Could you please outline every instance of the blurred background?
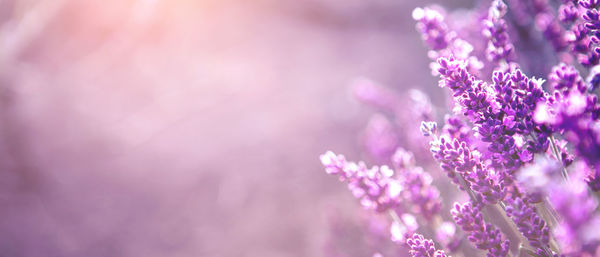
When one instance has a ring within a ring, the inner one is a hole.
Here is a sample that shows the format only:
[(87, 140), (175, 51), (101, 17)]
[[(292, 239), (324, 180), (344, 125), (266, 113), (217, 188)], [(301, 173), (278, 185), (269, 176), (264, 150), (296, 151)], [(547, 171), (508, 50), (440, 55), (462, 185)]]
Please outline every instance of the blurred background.
[[(269, 257), (324, 256), (335, 226), (330, 220), (360, 220), (361, 208), (342, 183), (325, 174), (317, 156), (331, 149), (355, 160), (361, 158), (360, 136), (372, 111), (356, 102), (348, 91), (350, 82), (363, 75), (397, 91), (417, 87), (436, 93), (437, 81), (430, 75), (426, 53), (410, 15), (413, 9), (433, 1), (381, 0), (133, 0), (108, 1), (64, 0), (0, 0), (0, 256), (254, 256)], [(443, 1), (448, 9), (471, 7), (471, 1)], [(353, 250), (356, 255), (371, 256), (369, 250)]]

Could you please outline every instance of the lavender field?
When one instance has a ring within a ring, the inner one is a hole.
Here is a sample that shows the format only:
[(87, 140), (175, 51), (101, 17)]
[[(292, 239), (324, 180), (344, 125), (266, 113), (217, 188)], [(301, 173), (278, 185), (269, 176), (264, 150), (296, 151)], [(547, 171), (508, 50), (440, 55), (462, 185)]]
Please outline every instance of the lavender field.
[(191, 0), (55, 1), (0, 0), (0, 229), (0, 256), (164, 256), (251, 257), (516, 256), (600, 256), (599, 210), (600, 186), (600, 105), (597, 101), (600, 79), (600, 3), (595, 0), (564, 1), (554, 0), (455, 1), (353, 0)]

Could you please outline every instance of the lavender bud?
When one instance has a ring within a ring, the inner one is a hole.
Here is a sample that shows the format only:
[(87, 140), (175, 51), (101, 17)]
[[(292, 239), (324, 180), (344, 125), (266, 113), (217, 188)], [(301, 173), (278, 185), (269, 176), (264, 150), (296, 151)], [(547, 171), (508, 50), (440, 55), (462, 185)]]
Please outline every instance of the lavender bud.
[(428, 136), (433, 135), (437, 133), (437, 123), (435, 122), (430, 122), (423, 121), (421, 124), (420, 129), (423, 135), (424, 136)]

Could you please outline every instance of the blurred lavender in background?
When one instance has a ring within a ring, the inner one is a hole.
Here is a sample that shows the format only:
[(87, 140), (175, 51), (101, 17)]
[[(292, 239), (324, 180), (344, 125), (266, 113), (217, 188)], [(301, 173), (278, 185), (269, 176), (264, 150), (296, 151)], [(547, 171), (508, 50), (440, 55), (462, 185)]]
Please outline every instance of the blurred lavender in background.
[[(360, 207), (343, 186), (324, 174), (316, 156), (327, 149), (340, 150), (353, 159), (363, 159), (360, 150), (369, 140), (368, 135), (357, 137), (365, 127), (381, 129), (387, 118), (369, 121), (371, 109), (361, 107), (352, 97), (348, 86), (361, 75), (397, 91), (421, 86), (436, 102), (444, 99), (429, 71), (426, 49), (415, 32), (411, 11), (430, 1), (378, 0), (303, 0), (206, 1), (178, 0), (66, 1), (0, 0), (0, 254), (4, 256), (318, 256), (344, 244), (332, 244), (339, 232), (349, 248), (341, 248), (354, 256), (374, 254), (370, 249), (383, 249), (381, 240), (387, 240), (387, 228), (361, 216)], [(471, 2), (453, 1), (444, 4), (448, 8), (471, 7)], [(402, 125), (418, 132), (419, 123)], [(350, 235), (372, 235), (354, 240)], [(383, 148), (382, 154), (394, 154)]]

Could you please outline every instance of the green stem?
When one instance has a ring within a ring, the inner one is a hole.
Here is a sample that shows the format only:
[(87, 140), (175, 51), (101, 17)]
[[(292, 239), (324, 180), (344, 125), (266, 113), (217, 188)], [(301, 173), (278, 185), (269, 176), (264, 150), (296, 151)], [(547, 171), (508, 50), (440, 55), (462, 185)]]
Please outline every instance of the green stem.
[(402, 221), (398, 215), (395, 210), (389, 209), (388, 212), (394, 222), (396, 222), (396, 223), (405, 225)]
[(549, 139), (551, 145), (551, 149), (553, 153), (557, 159), (560, 163), (562, 168), (561, 171), (561, 173), (564, 179), (568, 182), (569, 180), (568, 171), (567, 173), (566, 167), (565, 167), (561, 156), (557, 146), (555, 140), (553, 136), (550, 136)]

